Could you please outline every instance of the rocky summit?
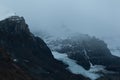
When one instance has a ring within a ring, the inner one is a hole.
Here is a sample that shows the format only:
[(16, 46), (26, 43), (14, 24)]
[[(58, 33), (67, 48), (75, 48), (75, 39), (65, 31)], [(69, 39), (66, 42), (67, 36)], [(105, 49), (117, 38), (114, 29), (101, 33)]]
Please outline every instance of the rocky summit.
[[(55, 59), (54, 58), (51, 52), (51, 51), (46, 44), (42, 39), (38, 37), (33, 35), (30, 31), (27, 24), (26, 23), (24, 18), (22, 17), (16, 16), (12, 16), (10, 17), (5, 19), (1, 21), (0, 22), (0, 49), (6, 50), (4, 51), (9, 54), (7, 56), (7, 54), (2, 57), (3, 53), (0, 53), (0, 74), (0, 80), (32, 80), (30, 79), (37, 80), (89, 80), (89, 79), (82, 76), (73, 74), (67, 70), (66, 69), (67, 65), (63, 64), (62, 62), (58, 61)], [(7, 77), (8, 75), (8, 79)]]

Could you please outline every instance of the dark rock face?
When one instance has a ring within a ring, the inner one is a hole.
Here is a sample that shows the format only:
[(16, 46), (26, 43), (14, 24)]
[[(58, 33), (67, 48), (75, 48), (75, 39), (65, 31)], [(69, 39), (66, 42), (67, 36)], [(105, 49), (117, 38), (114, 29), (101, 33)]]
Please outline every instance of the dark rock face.
[(1, 47), (0, 50), (0, 80), (33, 80), (33, 78), (25, 72), (19, 67), (15, 64), (13, 62), (9, 54), (5, 52)]
[(24, 70), (29, 74), (36, 80), (88, 80), (80, 75), (75, 75), (71, 73), (65, 69), (67, 67), (63, 63), (58, 61), (54, 59), (52, 54), (50, 50), (44, 42), (43, 40), (38, 37), (35, 36), (29, 31), (28, 26), (25, 22), (24, 18), (23, 17), (13, 16), (11, 17), (6, 19), (2, 21), (0, 21), (0, 47), (5, 49), (6, 51), (10, 53), (11, 57), (11, 58), (14, 62), (16, 64)]
[(54, 45), (51, 47), (55, 46), (59, 46), (59, 48), (54, 48), (52, 49), (61, 53), (67, 53), (69, 58), (76, 60), (78, 64), (82, 65), (84, 68), (88, 70), (90, 68), (91, 62), (93, 66), (94, 65), (102, 65), (106, 66), (107, 69), (115, 71), (120, 72), (120, 58), (113, 56), (110, 51), (107, 47), (107, 45), (108, 44), (104, 43), (105, 42), (94, 37), (91, 37), (87, 35), (85, 35), (81, 34), (77, 36), (73, 36), (66, 39), (62, 39), (50, 42), (49, 45)]

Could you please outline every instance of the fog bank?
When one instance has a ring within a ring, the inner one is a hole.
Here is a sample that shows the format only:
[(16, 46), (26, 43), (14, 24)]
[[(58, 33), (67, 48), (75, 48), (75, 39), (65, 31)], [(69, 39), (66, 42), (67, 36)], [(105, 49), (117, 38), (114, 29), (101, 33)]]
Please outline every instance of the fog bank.
[[(33, 31), (38, 31), (42, 29), (44, 29), (57, 35), (61, 34), (60, 30), (61, 31), (66, 32), (66, 31), (70, 31), (83, 33), (97, 36), (101, 37), (106, 36), (116, 36), (120, 35), (120, 31), (119, 33), (120, 27), (120, 14), (120, 0), (36, 0), (32, 1), (28, 0), (19, 0), (21, 1), (15, 0), (9, 0), (11, 1), (5, 0), (0, 0), (0, 16), (2, 16), (10, 13), (11, 15), (11, 12), (15, 13), (18, 15), (23, 16), (26, 18), (27, 22), (30, 26), (30, 29)], [(59, 33), (56, 32), (60, 31), (59, 32)]]

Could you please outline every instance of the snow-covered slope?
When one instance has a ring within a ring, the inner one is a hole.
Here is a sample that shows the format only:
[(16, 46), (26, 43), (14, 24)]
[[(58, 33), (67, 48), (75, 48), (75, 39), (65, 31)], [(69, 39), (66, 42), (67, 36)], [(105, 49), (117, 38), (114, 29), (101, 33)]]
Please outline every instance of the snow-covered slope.
[(86, 70), (81, 66), (76, 63), (76, 61), (71, 59), (67, 57), (67, 54), (63, 54), (56, 52), (52, 52), (52, 53), (55, 59), (56, 58), (58, 60), (62, 61), (69, 66), (68, 67), (67, 69), (71, 71), (72, 73), (76, 74), (80, 74), (91, 79), (91, 80), (95, 80), (103, 75), (101, 74), (95, 73), (103, 70), (104, 70), (105, 67), (97, 65), (96, 66), (92, 66), (90, 70), (86, 71), (88, 70)]

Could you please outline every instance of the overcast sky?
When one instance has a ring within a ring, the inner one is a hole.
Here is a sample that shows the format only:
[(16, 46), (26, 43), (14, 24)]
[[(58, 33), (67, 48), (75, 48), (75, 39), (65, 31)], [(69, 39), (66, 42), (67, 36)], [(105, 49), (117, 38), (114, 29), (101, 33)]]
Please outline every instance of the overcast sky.
[[(26, 20), (26, 22), (30, 25), (30, 29), (33, 31), (43, 29), (49, 30), (52, 32), (57, 33), (61, 31), (67, 31), (69, 30), (87, 34), (99, 36), (109, 36), (120, 35), (120, 0), (0, 0), (0, 18), (1, 18), (6, 15), (9, 15), (15, 12), (16, 12), (17, 15), (24, 16)], [(64, 30), (61, 29), (65, 28), (64, 29)]]

